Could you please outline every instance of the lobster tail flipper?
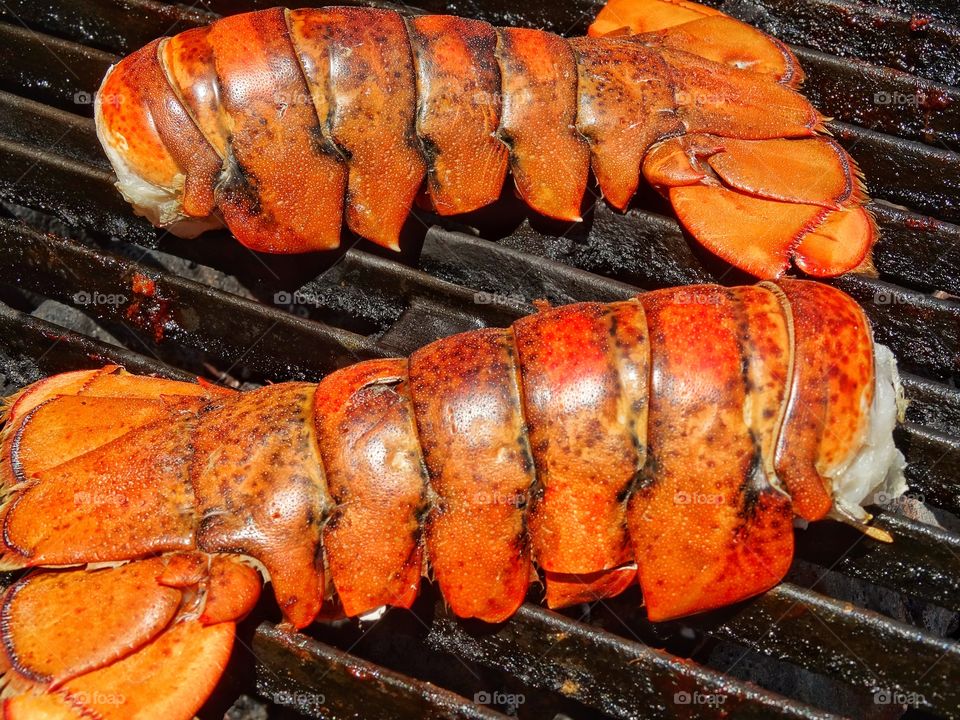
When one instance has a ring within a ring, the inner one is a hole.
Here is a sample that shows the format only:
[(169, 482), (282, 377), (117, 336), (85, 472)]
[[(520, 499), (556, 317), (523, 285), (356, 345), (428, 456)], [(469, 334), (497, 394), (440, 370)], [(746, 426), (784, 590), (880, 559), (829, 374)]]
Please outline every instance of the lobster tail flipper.
[(796, 58), (782, 42), (713, 9), (683, 0), (613, 0), (605, 6), (590, 29), (591, 37), (623, 37), (657, 51), (674, 70), (676, 112), (687, 134), (655, 143), (643, 160), (643, 173), (649, 183), (669, 199), (682, 225), (699, 243), (722, 259), (760, 278), (779, 278), (793, 260), (800, 269), (813, 276), (835, 276), (854, 269), (870, 270), (869, 252), (877, 235), (873, 219), (863, 207), (868, 200), (856, 163), (835, 141), (816, 134), (824, 132), (823, 119), (796, 90), (804, 76)]
[(682, 225), (705, 247), (723, 259), (759, 277), (777, 277), (785, 271), (792, 258), (803, 271), (815, 276), (834, 275), (853, 269), (866, 260), (876, 234), (873, 219), (862, 206), (867, 201), (858, 168), (846, 151), (830, 138), (822, 137), (745, 140), (693, 133), (661, 142), (649, 150), (642, 168), (647, 181), (669, 198)]
[(736, 20), (715, 9), (685, 0), (611, 0), (602, 9), (588, 30), (589, 37), (613, 37), (636, 36), (645, 44), (681, 50), (732, 67), (766, 75), (778, 82), (797, 88), (803, 81), (803, 72), (795, 56), (783, 43), (751, 26)]
[[(104, 720), (157, 717), (189, 720), (208, 697), (225, 668), (233, 644), (235, 621), (250, 611), (260, 590), (238, 591), (253, 571), (226, 558), (213, 558), (212, 567), (225, 566), (219, 575), (233, 578), (231, 596), (242, 600), (238, 603), (210, 602), (202, 575), (199, 584), (174, 587), (163, 578), (182, 557), (169, 555), (98, 570), (45, 570), (33, 572), (9, 588), (0, 602), (0, 662), (3, 668), (3, 717), (10, 719), (78, 720), (93, 716)], [(205, 602), (220, 622), (210, 623), (195, 617), (194, 607)], [(209, 557), (196, 566), (206, 570)]]

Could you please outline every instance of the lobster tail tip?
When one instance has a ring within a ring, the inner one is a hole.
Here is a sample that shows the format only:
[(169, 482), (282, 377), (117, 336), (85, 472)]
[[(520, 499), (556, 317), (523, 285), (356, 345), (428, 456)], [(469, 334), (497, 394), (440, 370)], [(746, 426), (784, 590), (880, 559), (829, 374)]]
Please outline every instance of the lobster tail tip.
[(632, 34), (657, 31), (700, 20), (707, 17), (724, 15), (719, 11), (687, 0), (610, 0), (601, 10), (587, 31), (590, 37), (601, 37), (622, 34), (625, 30)]
[[(37, 718), (75, 719), (93, 717), (106, 719), (155, 716), (187, 720), (201, 707), (221, 675), (232, 650), (235, 624), (229, 621), (207, 626), (178, 614), (190, 593), (158, 583), (166, 559), (154, 558), (100, 570), (38, 571), (19, 581), (4, 594), (0, 611), (3, 622), (2, 652), (4, 695), (2, 710), (4, 719)], [(108, 603), (89, 603), (90, 596), (110, 598)]]
[(868, 199), (856, 164), (834, 140), (822, 137), (743, 140), (693, 134), (665, 141), (653, 147), (644, 160), (643, 171), (648, 182), (668, 196), (682, 225), (700, 244), (724, 260), (760, 278), (775, 279), (786, 271), (792, 258), (799, 269), (814, 277), (835, 276), (864, 266), (877, 235), (874, 221), (863, 205)]
[(794, 260), (798, 268), (807, 274), (816, 277), (831, 277), (859, 268), (867, 270), (873, 267), (870, 258), (870, 249), (876, 236), (876, 228), (874, 220), (862, 206), (850, 209), (843, 209), (830, 212), (815, 229), (805, 235), (794, 251)]
[(802, 84), (804, 75), (799, 63), (791, 51), (783, 43), (748, 25), (725, 15), (715, 9), (684, 0), (611, 0), (601, 11), (587, 32), (592, 37), (644, 35), (643, 40), (651, 44), (682, 50), (734, 68), (768, 75), (780, 83), (795, 88)]

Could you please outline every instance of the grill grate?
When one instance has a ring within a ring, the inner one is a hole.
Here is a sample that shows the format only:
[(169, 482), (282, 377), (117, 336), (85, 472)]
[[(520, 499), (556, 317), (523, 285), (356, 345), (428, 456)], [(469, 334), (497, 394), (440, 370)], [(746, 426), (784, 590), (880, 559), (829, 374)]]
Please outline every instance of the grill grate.
[[(733, 0), (715, 5), (793, 43), (808, 73), (806, 92), (833, 120), (830, 128), (866, 171), (883, 239), (875, 250), (880, 279), (850, 275), (835, 282), (865, 305), (880, 341), (890, 344), (900, 361), (911, 406), (897, 438), (910, 463), (911, 496), (895, 507), (878, 509), (878, 523), (898, 539), (883, 546), (836, 524), (822, 523), (798, 534), (797, 559), (786, 583), (754, 601), (681, 622), (651, 625), (638, 608), (638, 593), (560, 614), (527, 604), (513, 619), (497, 627), (457, 621), (429, 587), (411, 613), (388, 613), (377, 623), (342, 622), (310, 628), (310, 637), (285, 632), (268, 622), (278, 614), (266, 606), (242, 628), (240, 655), (203, 716), (216, 717), (243, 691), (261, 697), (231, 710), (231, 717), (256, 717), (260, 701), (319, 717), (554, 717), (891, 717), (904, 715), (898, 700), (910, 700), (907, 717), (960, 717), (960, 491), (960, 302), (960, 157), (960, 14), (944, 0)], [(200, 374), (236, 384), (316, 377), (362, 358), (401, 354), (446, 334), (489, 325), (507, 325), (540, 297), (556, 302), (618, 299), (646, 288), (735, 277), (690, 246), (654, 197), (622, 216), (602, 204), (575, 230), (526, 215), (512, 198), (455, 226), (426, 215), (410, 223), (403, 256), (388, 255), (365, 244), (315, 258), (256, 257), (223, 236), (175, 241), (136, 218), (115, 191), (90, 118), (92, 93), (110, 62), (157, 36), (196, 26), (220, 13), (272, 6), (272, 1), (203, 0), (191, 8), (147, 0), (8, 0), (0, 6), (0, 193), (8, 217), (0, 219), (0, 372), (7, 391), (52, 372), (118, 361), (133, 371), (183, 377)], [(430, 0), (421, 6), (507, 24), (532, 25), (573, 34), (583, 31), (597, 4), (466, 0), (447, 4)], [(132, 289), (135, 274), (155, 279), (156, 294), (146, 298)], [(90, 318), (104, 331), (124, 348), (88, 336)], [(484, 241), (462, 230), (477, 227)]]

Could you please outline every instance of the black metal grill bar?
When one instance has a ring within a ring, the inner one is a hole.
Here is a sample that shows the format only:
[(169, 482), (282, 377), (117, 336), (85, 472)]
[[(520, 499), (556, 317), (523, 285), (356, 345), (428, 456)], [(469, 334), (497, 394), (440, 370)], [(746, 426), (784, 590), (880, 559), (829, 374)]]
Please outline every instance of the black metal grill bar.
[[(385, 259), (355, 249), (348, 251), (334, 267), (302, 287), (317, 303), (332, 302), (352, 291), (369, 293), (370, 278), (377, 278), (375, 292), (389, 298), (392, 310), (382, 322), (393, 322), (415, 298), (442, 304), (449, 312), (467, 315), (466, 326), (505, 325), (531, 309), (531, 301), (544, 298), (555, 302), (622, 299), (637, 293), (641, 289), (543, 259), (532, 262), (530, 256), (464, 235), (433, 230), (429, 234), (422, 253), (426, 269), (443, 276), (438, 260), (468, 269), (468, 277), (457, 277), (448, 282)], [(25, 262), (35, 269), (29, 280), (35, 291), (49, 293), (78, 282), (107, 284), (111, 292), (119, 294), (128, 286), (133, 271), (153, 272), (129, 262), (123, 271), (103, 271), (110, 264), (102, 253), (84, 248), (73, 242), (42, 235), (8, 222), (0, 225), (8, 244), (1, 252), (9, 261), (6, 279), (19, 275)], [(960, 392), (941, 384), (907, 375), (904, 382), (913, 402), (909, 418), (913, 423), (929, 417), (933, 427), (955, 428), (960, 412)], [(927, 321), (943, 327), (956, 319), (951, 305), (921, 296), (910, 301), (919, 303)], [(912, 334), (899, 342), (915, 347), (919, 338)], [(899, 309), (907, 304), (893, 302), (904, 297), (890, 295), (891, 308)], [(353, 310), (336, 304), (330, 309), (346, 315)], [(420, 336), (411, 339), (421, 344), (435, 338)], [(886, 335), (895, 336), (897, 328), (887, 327)], [(882, 317), (875, 318), (878, 327), (886, 326)], [(47, 259), (60, 260), (47, 269)], [(386, 323), (372, 332), (386, 331)], [(484, 292), (466, 289), (467, 284)]]
[(895, 540), (889, 545), (859, 537), (859, 531), (837, 523), (816, 524), (796, 534), (798, 557), (822, 567), (902, 593), (960, 613), (960, 536), (902, 516), (876, 510), (874, 525), (889, 532)]
[(909, 423), (897, 427), (895, 434), (897, 445), (903, 452), (908, 463), (906, 475), (912, 490), (922, 496), (927, 503), (947, 510), (960, 518), (960, 490), (955, 479), (960, 477), (960, 443), (955, 436), (933, 429)]
[(960, 25), (960, 8), (950, 0), (865, 0), (864, 4), (884, 8), (910, 16), (935, 18), (954, 25)]
[(36, 100), (63, 109), (92, 116), (92, 98), (110, 64), (116, 61), (116, 56), (69, 41), (33, 31), (19, 24), (10, 24), (0, 22), (0, 89), (29, 95)]
[(151, 0), (73, 0), (6, 0), (0, 8), (0, 17), (12, 24), (24, 24), (33, 29), (78, 42), (86, 46), (113, 53), (126, 53), (138, 49), (160, 36), (174, 34), (209, 22), (217, 17), (206, 11), (182, 4), (168, 4)]
[[(94, 316), (133, 327), (149, 342), (164, 340), (201, 350), (230, 364), (242, 359), (245, 366), (268, 378), (299, 379), (312, 378), (356, 361), (386, 354), (373, 341), (345, 330), (331, 327), (170, 274), (164, 273), (133, 261), (101, 253), (64, 239), (42, 235), (20, 224), (0, 220), (0, 251), (4, 256), (0, 272), (4, 282), (26, 286), (48, 297), (73, 305), (81, 304)], [(156, 287), (154, 297), (135, 291), (132, 278), (138, 274), (154, 279)], [(125, 299), (117, 302), (99, 302), (76, 298), (77, 293), (108, 295)]]
[(960, 427), (960, 390), (946, 385), (913, 375), (904, 373), (901, 378), (906, 394), (910, 399), (906, 414), (907, 421), (946, 433), (956, 433)]
[(899, 137), (921, 141), (936, 146), (942, 145), (956, 149), (960, 146), (960, 90), (952, 86), (927, 80), (910, 74), (894, 72), (853, 58), (840, 58), (804, 47), (793, 46), (794, 51), (808, 76), (802, 90), (820, 112), (829, 117), (838, 117), (860, 126)]
[(679, 716), (686, 710), (675, 701), (679, 693), (720, 696), (725, 698), (723, 703), (696, 705), (697, 717), (767, 718), (772, 716), (802, 718), (826, 718), (832, 715), (758, 689), (647, 646), (579, 622), (537, 606), (525, 604), (511, 619), (493, 629), (458, 620), (439, 606), (427, 642), (435, 648), (509, 673), (531, 686), (560, 693), (617, 718), (667, 718)]
[(876, 203), (870, 208), (878, 222), (881, 235), (874, 248), (874, 261), (882, 277), (894, 282), (918, 289), (943, 290), (955, 295), (960, 295), (960, 226), (928, 218), (891, 205)]
[(506, 716), (439, 687), (392, 671), (300, 634), (287, 631), (268, 623), (262, 623), (254, 635), (253, 650), (260, 663), (257, 679), (257, 691), (279, 705), (292, 708), (312, 717), (363, 718), (367, 720), (407, 720), (451, 718), (467, 720), (504, 720)]
[(15, 370), (7, 373), (2, 385), (8, 388), (15, 385), (17, 389), (52, 374), (86, 368), (98, 368), (106, 364), (120, 364), (132, 372), (163, 376), (181, 380), (194, 380), (194, 376), (147, 356), (95, 340), (32, 316), (0, 302), (0, 334), (4, 339), (0, 352), (0, 367)]
[[(951, 222), (960, 221), (960, 154), (883, 134), (845, 123), (833, 121), (828, 126), (835, 137), (857, 160), (875, 200), (887, 200)], [(956, 127), (960, 128), (960, 118), (958, 118)], [(960, 108), (960, 92), (958, 92), (958, 104)], [(901, 180), (890, 182), (893, 177)]]
[(951, 718), (960, 713), (960, 688), (954, 680), (960, 672), (960, 646), (874, 612), (862, 609), (785, 581), (755, 600), (735, 608), (654, 627), (647, 620), (643, 612), (627, 599), (607, 600), (597, 611), (601, 623), (614, 625), (621, 624), (644, 636), (668, 633), (674, 634), (688, 628), (706, 637), (731, 641), (742, 647), (804, 668), (839, 681), (854, 689), (863, 706), (870, 707), (875, 692), (916, 693), (923, 697), (920, 707)]
[(71, 226), (145, 245), (154, 245), (162, 233), (132, 214), (130, 207), (116, 191), (112, 174), (107, 171), (0, 138), (0, 199), (48, 213)]
[(111, 167), (97, 139), (93, 120), (0, 90), (0, 128), (4, 128), (1, 135), (9, 140), (101, 170), (111, 172)]
[[(129, 207), (114, 190), (109, 172), (0, 138), (0, 197), (18, 204), (49, 212), (71, 225), (152, 246), (161, 233), (130, 213)], [(589, 236), (571, 247), (573, 253), (564, 257), (564, 261), (591, 271), (620, 275), (645, 288), (665, 283), (707, 281), (712, 275), (698, 271), (689, 245), (674, 221), (637, 210), (624, 216), (600, 203), (596, 208)], [(892, 345), (908, 369), (943, 378), (960, 375), (960, 304), (943, 301), (864, 277), (849, 276), (838, 283), (862, 301), (877, 326), (879, 338)], [(897, 250), (916, 259), (925, 255), (924, 267), (939, 268), (940, 273), (955, 276), (948, 289), (960, 284), (960, 266), (950, 261), (960, 246), (947, 247), (943, 256), (935, 256), (918, 241), (929, 236), (925, 231), (946, 228), (948, 239), (958, 227), (910, 216), (898, 211), (886, 216), (882, 210), (879, 216), (908, 227), (918, 235), (913, 242), (897, 242), (902, 236), (885, 237), (885, 247), (877, 253), (880, 258)], [(529, 266), (539, 260), (528, 256), (554, 254), (550, 246), (557, 239), (541, 235), (538, 243), (529, 241), (538, 235), (529, 229), (518, 238), (528, 252), (517, 256)], [(217, 245), (204, 238), (189, 245), (190, 251), (209, 254)], [(605, 257), (615, 258), (616, 266), (605, 265)], [(477, 288), (477, 283), (462, 283)]]

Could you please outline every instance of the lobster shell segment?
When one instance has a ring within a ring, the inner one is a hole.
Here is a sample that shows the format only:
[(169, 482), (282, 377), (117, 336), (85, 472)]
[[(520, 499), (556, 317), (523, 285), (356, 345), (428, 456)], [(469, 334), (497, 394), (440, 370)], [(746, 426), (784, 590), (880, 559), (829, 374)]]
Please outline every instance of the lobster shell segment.
[(346, 161), (348, 172), (345, 221), (352, 232), (398, 251), (398, 237), (427, 170), (420, 153), (415, 129), (417, 86), (403, 18), (392, 12), (352, 8), (332, 8), (287, 11), (291, 42), (298, 55), (320, 119), (325, 119), (324, 131)]
[(290, 38), (283, 9), (276, 9), (228, 17), (211, 26), (209, 40), (213, 47), (220, 94), (229, 132), (232, 161), (218, 203), (227, 223), (242, 242), (252, 249), (269, 252), (317, 250), (334, 247), (339, 243), (346, 171), (323, 132), (324, 115), (319, 117)]
[[(791, 498), (772, 486), (759, 456), (759, 434), (743, 409), (763, 400), (758, 415), (779, 415), (783, 391), (764, 394), (754, 391), (747, 375), (754, 362), (750, 317), (732, 292), (715, 286), (695, 286), (642, 295), (653, 341), (649, 455), (645, 476), (630, 503), (629, 522), (648, 614), (652, 620), (663, 620), (726, 605), (774, 586), (788, 570), (793, 551)], [(781, 332), (778, 347), (789, 347), (783, 322), (779, 324)]]
[(817, 520), (829, 513), (834, 504), (831, 477), (850, 462), (852, 449), (860, 446), (866, 427), (874, 390), (874, 356), (869, 342), (870, 328), (862, 309), (840, 291), (828, 286), (784, 280), (780, 285), (782, 303), (788, 308), (794, 339), (793, 371), (783, 427), (776, 450), (776, 473), (792, 498), (796, 514), (808, 520)]
[(318, 443), (332, 508), (323, 531), (323, 542), (330, 575), (345, 613), (350, 616), (362, 615), (385, 605), (409, 607), (418, 594), (423, 566), (420, 519), (427, 506), (426, 494), (428, 481), (407, 384), (407, 362), (402, 360), (366, 361), (334, 373), (317, 385), (315, 401), (315, 418)]
[(577, 129), (578, 99), (578, 80), (577, 59), (569, 43), (557, 36), (542, 31), (512, 28), (498, 29), (497, 58), (500, 66), (503, 91), (502, 110), (498, 136), (510, 150), (510, 169), (519, 193), (526, 203), (540, 213), (559, 220), (580, 221), (580, 205), (587, 187), (590, 165), (590, 146)]
[(659, 54), (635, 43), (615, 40), (578, 38), (570, 42), (577, 55), (579, 77), (578, 92), (577, 129), (590, 143), (593, 171), (606, 199), (617, 208), (625, 209), (638, 188), (643, 157), (652, 144), (667, 134), (680, 132), (682, 127), (674, 112), (674, 87), (664, 79), (670, 77), (667, 65)]
[(490, 329), (438, 341), (413, 354), (410, 360), (410, 382), (420, 437), (435, 499), (426, 524), (426, 541), (431, 567), (446, 600), (457, 615), (499, 622), (511, 616), (524, 599), (531, 574), (530, 553), (525, 524), (526, 508), (535, 479), (532, 449), (524, 427), (520, 374), (510, 330)]
[(320, 547), (321, 526), (330, 505), (322, 469), (318, 463), (313, 414), (314, 386), (297, 383), (283, 383), (228, 397), (206, 407), (193, 437), (190, 482), (196, 503), (198, 548), (211, 553), (240, 552), (256, 558), (265, 566), (284, 614), (296, 627), (304, 627), (317, 616), (325, 592)]
[(483, 22), (448, 16), (420, 16), (408, 20), (410, 43), (413, 53), (418, 92), (417, 127), (427, 165), (428, 188), (433, 207), (442, 215), (465, 213), (491, 203), (499, 197), (507, 169), (507, 149), (497, 137), (501, 113), (501, 88), (499, 67), (495, 55), (497, 35), (493, 27)]
[(647, 358), (646, 325), (642, 308), (634, 301), (609, 305), (593, 303), (571, 305), (522, 318), (514, 326), (524, 390), (526, 419), (537, 472), (538, 490), (530, 509), (530, 529), (537, 563), (548, 572), (583, 575), (614, 568), (632, 560), (626, 530), (624, 500), (644, 460), (646, 440)]

